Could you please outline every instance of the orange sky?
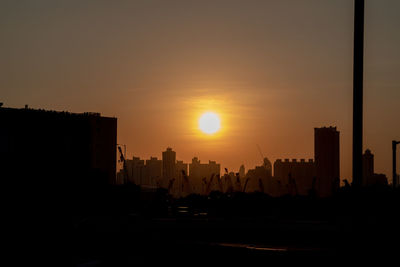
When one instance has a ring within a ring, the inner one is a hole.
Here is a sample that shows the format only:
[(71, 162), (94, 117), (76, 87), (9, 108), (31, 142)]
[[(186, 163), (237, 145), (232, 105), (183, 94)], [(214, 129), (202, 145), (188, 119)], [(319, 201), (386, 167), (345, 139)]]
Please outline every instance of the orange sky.
[[(242, 163), (249, 169), (262, 162), (256, 144), (272, 162), (278, 158), (313, 158), (313, 127), (338, 126), (341, 140), (341, 178), (349, 178), (351, 173), (352, 97), (352, 42), (353, 10), (352, 1), (345, 0), (329, 1), (312, 0), (296, 1), (161, 1), (56, 1), (44, 0), (39, 1), (4, 1), (0, 8), (0, 32), (2, 39), (0, 46), (0, 97), (5, 106), (18, 107), (28, 104), (32, 107), (76, 112), (93, 111), (118, 118), (118, 142), (127, 144), (128, 156), (161, 157), (161, 152), (169, 145), (177, 152), (177, 158), (190, 163), (192, 156), (198, 156), (202, 161), (215, 160), (231, 170), (237, 171)], [(365, 63), (365, 122), (364, 148), (370, 148), (375, 155), (376, 171), (391, 176), (391, 139), (400, 139), (399, 109), (400, 93), (400, 18), (398, 14), (400, 2), (395, 0), (368, 0), (366, 4)], [(198, 116), (207, 109), (221, 114), (222, 130), (216, 137), (207, 138), (196, 130)]]

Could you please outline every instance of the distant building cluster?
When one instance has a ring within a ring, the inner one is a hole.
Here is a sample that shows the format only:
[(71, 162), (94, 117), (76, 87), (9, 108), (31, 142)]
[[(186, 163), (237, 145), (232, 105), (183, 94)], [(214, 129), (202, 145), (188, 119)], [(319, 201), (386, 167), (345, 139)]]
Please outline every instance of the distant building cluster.
[(274, 163), (274, 176), (271, 175), (271, 165), (267, 159), (264, 160), (264, 165), (257, 167), (253, 170), (249, 170), (246, 177), (253, 181), (249, 190), (259, 191), (264, 192), (272, 196), (293, 195), (308, 195), (312, 194), (324, 197), (332, 195), (339, 187), (340, 182), (339, 133), (335, 127), (314, 128), (314, 155), (315, 159), (291, 159), (277, 159)]
[[(240, 166), (238, 173), (229, 172), (227, 168), (221, 176), (221, 165), (213, 161), (203, 163), (195, 156), (190, 164), (176, 160), (176, 152), (169, 148), (162, 152), (162, 160), (152, 157), (145, 162), (136, 157), (127, 161), (128, 176), (122, 170), (118, 174), (119, 183), (125, 179), (138, 185), (147, 186), (163, 187), (176, 197), (185, 196), (192, 193), (206, 195), (213, 191), (219, 191), (224, 193), (235, 192), (262, 192), (276, 197), (286, 195), (313, 195), (323, 197), (331, 196), (340, 186), (340, 166), (339, 131), (334, 127), (314, 128), (314, 159), (277, 159), (272, 166), (268, 158), (264, 158), (262, 165), (246, 171), (244, 165)], [(387, 184), (386, 175), (374, 173), (374, 166), (373, 155), (368, 149), (364, 155), (364, 177), (363, 182), (366, 187), (378, 184)]]
[(117, 183), (121, 184), (125, 181), (146, 187), (160, 187), (167, 188), (174, 196), (181, 196), (193, 193), (201, 193), (203, 188), (203, 183), (204, 179), (209, 179), (211, 176), (220, 177), (220, 164), (218, 164), (214, 161), (209, 161), (209, 163), (201, 163), (199, 159), (195, 156), (192, 160), (192, 163), (189, 164), (182, 161), (176, 160), (176, 152), (168, 147), (162, 154), (162, 159), (158, 159), (157, 157), (152, 157), (148, 160), (144, 161), (137, 157), (134, 157), (126, 160), (126, 166), (127, 174), (123, 169), (117, 173)]

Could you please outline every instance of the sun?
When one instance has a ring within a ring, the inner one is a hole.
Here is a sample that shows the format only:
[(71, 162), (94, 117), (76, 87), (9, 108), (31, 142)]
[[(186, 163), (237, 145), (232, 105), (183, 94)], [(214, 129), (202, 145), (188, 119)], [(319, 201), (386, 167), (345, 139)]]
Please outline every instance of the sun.
[(203, 114), (202, 114), (199, 120), (199, 127), (202, 132), (210, 135), (215, 133), (219, 131), (221, 127), (220, 119), (218, 115), (215, 113), (211, 112), (207, 112)]

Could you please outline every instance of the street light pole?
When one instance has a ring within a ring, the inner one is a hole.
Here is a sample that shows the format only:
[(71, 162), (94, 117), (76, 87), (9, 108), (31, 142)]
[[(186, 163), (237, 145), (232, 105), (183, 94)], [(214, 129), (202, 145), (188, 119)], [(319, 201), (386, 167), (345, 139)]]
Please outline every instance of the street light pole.
[(356, 187), (361, 187), (363, 177), (362, 158), (363, 136), (363, 55), (364, 45), (363, 47), (364, 39), (364, 0), (355, 0), (354, 21), (354, 52), (353, 75), (353, 163), (353, 185)]
[(397, 179), (396, 162), (396, 148), (397, 144), (400, 144), (400, 141), (397, 141), (393, 140), (392, 143), (392, 154), (393, 154), (392, 158), (393, 162), (392, 161), (393, 167), (393, 181), (392, 179), (393, 184), (393, 188), (396, 188), (397, 186)]

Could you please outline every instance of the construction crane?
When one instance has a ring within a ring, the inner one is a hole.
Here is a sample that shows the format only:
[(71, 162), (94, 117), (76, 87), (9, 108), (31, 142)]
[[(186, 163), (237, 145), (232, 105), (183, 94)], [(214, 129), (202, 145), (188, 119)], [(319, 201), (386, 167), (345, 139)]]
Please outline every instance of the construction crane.
[(256, 145), (260, 154), (262, 158), (263, 165), (266, 169), (267, 166), (265, 160), (265, 158), (259, 145), (257, 143)]
[(130, 182), (129, 175), (127, 167), (125, 158), (120, 145), (119, 147), (118, 145), (118, 150), (120, 154), (120, 162), (124, 163), (123, 164), (123, 169), (125, 176), (124, 174), (125, 179), (124, 177), (124, 183)]
[(247, 178), (244, 185), (242, 193), (243, 191), (245, 193), (248, 182), (250, 178)]
[(257, 143), (256, 145), (258, 150), (262, 158), (263, 161), (264, 159), (264, 157), (261, 149), (259, 145)]
[(396, 162), (396, 152), (397, 144), (400, 144), (400, 141), (396, 141), (394, 140), (393, 139), (392, 144), (393, 164), (393, 188), (396, 188), (397, 186), (397, 179)]

